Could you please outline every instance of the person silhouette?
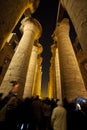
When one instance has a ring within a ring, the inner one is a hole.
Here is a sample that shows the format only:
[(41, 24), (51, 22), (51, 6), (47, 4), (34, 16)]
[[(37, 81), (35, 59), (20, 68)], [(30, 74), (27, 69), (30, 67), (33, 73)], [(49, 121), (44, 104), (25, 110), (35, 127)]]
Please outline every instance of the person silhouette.
[(57, 107), (54, 108), (52, 112), (51, 119), (51, 123), (53, 130), (66, 130), (67, 125), (66, 120), (67, 112), (65, 108), (63, 106), (63, 102), (59, 101), (58, 100)]

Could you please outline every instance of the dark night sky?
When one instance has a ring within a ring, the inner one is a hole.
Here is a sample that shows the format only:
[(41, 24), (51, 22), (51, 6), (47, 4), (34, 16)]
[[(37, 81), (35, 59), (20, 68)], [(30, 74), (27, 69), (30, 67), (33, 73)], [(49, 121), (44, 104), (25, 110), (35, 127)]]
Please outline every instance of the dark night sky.
[(42, 26), (42, 35), (40, 39), (39, 38), (40, 43), (43, 47), (43, 51), (42, 56), (43, 57), (42, 68), (43, 73), (42, 76), (42, 90), (45, 91), (46, 91), (47, 85), (48, 85), (49, 71), (50, 61), (51, 55), (51, 51), (50, 46), (52, 45), (53, 41), (51, 37), (55, 28), (56, 24), (57, 13), (58, 5), (58, 0), (40, 0), (40, 2), (39, 6), (36, 11), (32, 16), (38, 20)]

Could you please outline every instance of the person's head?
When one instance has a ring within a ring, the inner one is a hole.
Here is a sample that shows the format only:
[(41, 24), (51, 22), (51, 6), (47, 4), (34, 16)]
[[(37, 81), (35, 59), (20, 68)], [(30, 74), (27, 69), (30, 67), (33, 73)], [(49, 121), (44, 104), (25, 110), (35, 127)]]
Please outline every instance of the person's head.
[(59, 106), (63, 106), (63, 102), (62, 101), (58, 101), (57, 104)]
[(19, 83), (16, 81), (11, 81), (10, 84), (11, 82), (13, 89), (12, 87), (12, 92), (17, 93), (19, 90)]

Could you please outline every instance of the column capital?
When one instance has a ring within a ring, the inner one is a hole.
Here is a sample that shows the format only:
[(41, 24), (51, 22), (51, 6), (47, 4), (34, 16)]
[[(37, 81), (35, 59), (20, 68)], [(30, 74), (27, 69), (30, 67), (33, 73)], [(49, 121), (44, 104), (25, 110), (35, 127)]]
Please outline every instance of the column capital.
[(61, 31), (60, 30), (62, 30), (63, 33), (67, 34), (68, 33), (69, 34), (70, 27), (69, 23), (69, 19), (68, 18), (64, 18), (60, 23), (58, 23), (52, 36), (55, 41), (58, 41), (58, 35)]
[[(34, 38), (35, 40), (39, 39), (42, 33), (42, 27), (38, 20), (34, 19), (36, 18), (29, 17), (25, 17), (21, 22), (21, 24), (20, 31), (24, 32), (24, 30), (29, 30), (30, 29), (34, 34), (35, 32), (35, 37)], [(28, 25), (29, 25), (29, 26), (28, 27)]]

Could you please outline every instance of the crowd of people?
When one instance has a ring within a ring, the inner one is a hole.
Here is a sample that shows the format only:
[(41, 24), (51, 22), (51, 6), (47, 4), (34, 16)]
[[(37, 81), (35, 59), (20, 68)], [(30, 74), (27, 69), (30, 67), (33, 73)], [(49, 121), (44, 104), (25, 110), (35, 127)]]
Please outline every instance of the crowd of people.
[[(53, 108), (56, 107), (56, 101), (53, 100), (55, 99), (50, 100), (49, 98), (41, 99), (37, 95), (30, 98), (28, 97), (24, 99), (20, 99), (18, 96), (18, 92), (20, 87), (18, 82), (16, 81), (11, 81), (12, 87), (13, 85), (12, 89), (7, 96), (0, 100), (0, 130), (8, 130), (6, 129), (13, 130), (50, 130), (52, 129), (51, 122), (51, 116)], [(3, 95), (4, 94), (1, 94), (1, 98)]]
[(11, 83), (13, 87), (12, 89), (6, 97), (2, 99), (3, 94), (1, 92), (0, 97), (0, 130), (39, 130), (79, 130), (77, 129), (82, 130), (87, 128), (86, 124), (87, 120), (87, 105), (79, 106), (80, 105), (78, 102), (76, 107), (76, 102), (68, 103), (66, 99), (65, 98), (62, 102), (58, 99), (50, 99), (47, 97), (43, 99), (40, 99), (38, 95), (34, 96), (33, 96), (30, 98), (28, 97), (24, 99), (20, 99), (17, 94), (19, 90), (19, 85), (17, 81), (11, 81)]

